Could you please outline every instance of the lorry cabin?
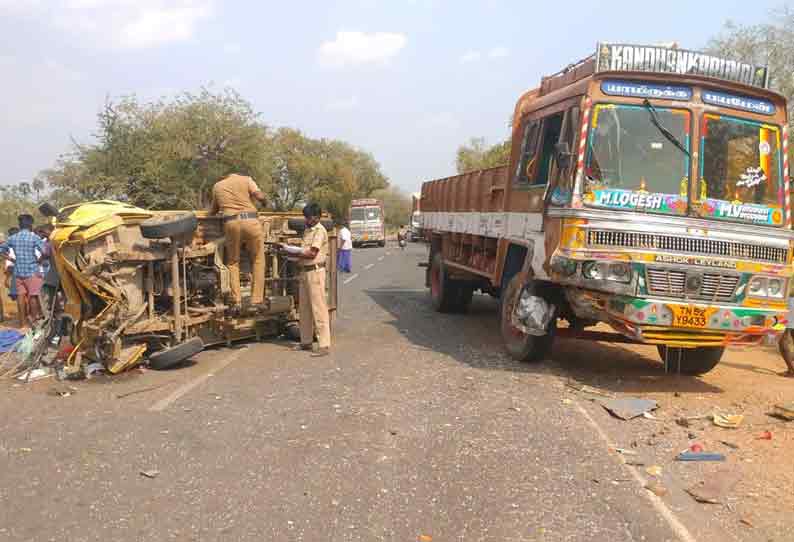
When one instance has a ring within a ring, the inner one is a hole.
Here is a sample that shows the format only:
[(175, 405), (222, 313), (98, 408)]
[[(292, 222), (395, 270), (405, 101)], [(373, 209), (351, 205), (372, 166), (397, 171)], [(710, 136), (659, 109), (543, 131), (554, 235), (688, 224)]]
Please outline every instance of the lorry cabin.
[[(666, 365), (691, 374), (705, 373), (718, 363), (727, 344), (757, 344), (766, 336), (777, 336), (785, 329), (792, 242), (787, 153), (787, 112), (785, 98), (769, 90), (767, 68), (677, 48), (601, 43), (593, 55), (541, 80), (540, 86), (522, 95), (515, 106), (510, 164), (423, 183), (421, 196), (422, 222), (430, 245), (427, 280), (435, 308), (441, 311), (466, 311), (476, 289), (500, 297), (502, 338), (509, 353), (522, 361), (541, 360), (548, 352), (555, 334), (594, 339), (655, 344)], [(586, 330), (599, 322), (610, 325), (614, 333)]]
[(358, 247), (370, 244), (377, 245), (381, 247), (385, 246), (386, 237), (385, 228), (385, 215), (382, 201), (372, 198), (352, 200), (349, 211), (349, 221), (352, 238), (353, 246)]

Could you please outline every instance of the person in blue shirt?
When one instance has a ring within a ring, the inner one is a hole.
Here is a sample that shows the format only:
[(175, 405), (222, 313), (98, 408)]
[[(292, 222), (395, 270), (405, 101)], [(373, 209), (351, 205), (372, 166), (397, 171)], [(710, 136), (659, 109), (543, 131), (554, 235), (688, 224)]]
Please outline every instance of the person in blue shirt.
[(27, 214), (23, 214), (18, 217), (20, 231), (9, 237), (7, 241), (0, 244), (0, 254), (8, 254), (9, 250), (13, 250), (15, 255), (14, 274), (16, 281), (17, 295), (27, 315), (27, 322), (22, 322), (23, 325), (27, 324), (34, 325), (41, 315), (41, 307), (39, 297), (43, 280), (40, 270), (39, 258), (36, 253), (42, 254), (44, 247), (44, 241), (32, 231), (34, 222), (33, 216)]

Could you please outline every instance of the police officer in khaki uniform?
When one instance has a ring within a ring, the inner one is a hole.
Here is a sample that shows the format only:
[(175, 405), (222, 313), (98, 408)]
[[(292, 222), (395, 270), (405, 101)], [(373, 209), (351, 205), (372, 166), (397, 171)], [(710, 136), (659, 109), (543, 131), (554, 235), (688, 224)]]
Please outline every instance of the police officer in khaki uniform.
[(305, 206), (303, 210), (306, 226), (300, 248), (281, 245), (282, 249), (293, 257), (298, 259), (301, 268), (299, 288), (299, 307), (301, 343), (298, 350), (312, 350), (313, 338), (316, 332), (319, 350), (311, 355), (316, 357), (329, 355), (331, 339), (330, 334), (329, 315), (326, 298), (326, 263), (328, 255), (328, 233), (320, 221), (322, 208), (317, 204), (313, 203)]
[(241, 244), (246, 245), (252, 267), (252, 282), (250, 302), (252, 306), (261, 306), (263, 302), (265, 265), (264, 248), (264, 232), (258, 217), (254, 199), (265, 204), (266, 198), (251, 177), (232, 174), (217, 182), (213, 187), (211, 214), (221, 214), (223, 218), (226, 264), (230, 273), (230, 285), (231, 295), (238, 308), (242, 305), (240, 286), (240, 260)]

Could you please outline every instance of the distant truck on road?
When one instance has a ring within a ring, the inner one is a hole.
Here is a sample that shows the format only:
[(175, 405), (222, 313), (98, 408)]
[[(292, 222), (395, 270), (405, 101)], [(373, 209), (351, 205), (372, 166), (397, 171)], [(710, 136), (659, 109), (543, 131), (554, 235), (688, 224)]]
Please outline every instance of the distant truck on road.
[(352, 238), (353, 246), (358, 247), (370, 244), (377, 245), (381, 247), (385, 246), (386, 237), (385, 230), (385, 215), (382, 201), (372, 198), (365, 199), (352, 200), (349, 212), (349, 221)]
[[(508, 165), (427, 182), (422, 185), (421, 209), (429, 253), (427, 280), (435, 310), (465, 312), (476, 289), (501, 298), (501, 336), (508, 352), (521, 362), (545, 359), (555, 336), (655, 345), (666, 369), (689, 374), (705, 374), (719, 363), (726, 345), (758, 345), (767, 337), (778, 338), (786, 327), (794, 248), (788, 172), (788, 123), (786, 98), (768, 89), (768, 68), (672, 47), (600, 43), (593, 55), (541, 80), (540, 86), (519, 97), (513, 117), (511, 158)], [(612, 327), (613, 333), (587, 329), (600, 322)]]
[(421, 212), (421, 193), (414, 193), (412, 196), (412, 205), (409, 226), (409, 241), (414, 242), (422, 240), (424, 236), (423, 232)]

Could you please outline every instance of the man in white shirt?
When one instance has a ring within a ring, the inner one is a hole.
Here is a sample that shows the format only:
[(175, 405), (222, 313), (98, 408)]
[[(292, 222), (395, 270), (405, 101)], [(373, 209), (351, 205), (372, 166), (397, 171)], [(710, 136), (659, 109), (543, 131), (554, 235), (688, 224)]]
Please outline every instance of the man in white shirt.
[(337, 258), (338, 269), (344, 273), (350, 273), (352, 270), (352, 251), (353, 247), (352, 242), (352, 235), (346, 223), (342, 223), (339, 230), (339, 246)]

